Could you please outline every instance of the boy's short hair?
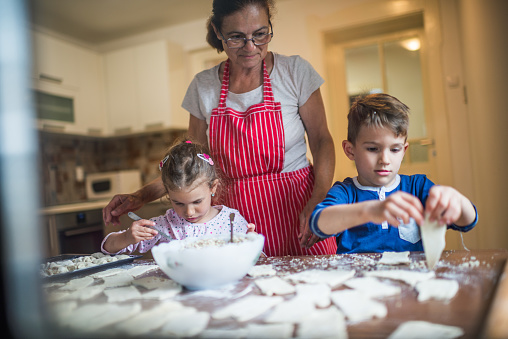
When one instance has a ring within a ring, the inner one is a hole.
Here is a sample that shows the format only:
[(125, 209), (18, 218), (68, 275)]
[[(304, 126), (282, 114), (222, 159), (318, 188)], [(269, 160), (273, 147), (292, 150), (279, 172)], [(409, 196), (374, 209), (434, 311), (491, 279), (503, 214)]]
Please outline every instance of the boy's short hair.
[(348, 114), (348, 135), (347, 140), (355, 145), (361, 126), (372, 126), (389, 128), (398, 137), (403, 136), (407, 139), (408, 128), (409, 124), (409, 108), (403, 103), (396, 98), (390, 95), (382, 93), (377, 93), (364, 96), (358, 96), (353, 103)]

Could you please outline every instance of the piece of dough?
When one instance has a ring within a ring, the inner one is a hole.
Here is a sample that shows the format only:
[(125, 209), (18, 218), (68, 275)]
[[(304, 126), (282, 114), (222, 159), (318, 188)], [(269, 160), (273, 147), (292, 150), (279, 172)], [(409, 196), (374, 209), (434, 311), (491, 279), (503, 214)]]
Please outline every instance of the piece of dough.
[(246, 331), (245, 338), (260, 339), (264, 338), (268, 339), (279, 338), (277, 339), (291, 338), (293, 334), (294, 328), (293, 324), (287, 323), (281, 323), (279, 324), (249, 324), (245, 327)]
[(276, 275), (276, 270), (272, 267), (271, 263), (266, 265), (256, 265), (251, 268), (247, 274), (252, 277), (267, 276), (272, 276)]
[(381, 298), (396, 295), (401, 293), (401, 288), (398, 286), (391, 285), (384, 283), (373, 277), (363, 277), (359, 278), (354, 278), (349, 280), (344, 283), (347, 286), (372, 298)]
[(118, 324), (116, 327), (118, 330), (131, 336), (137, 336), (151, 332), (163, 326), (171, 316), (184, 308), (183, 304), (173, 301), (161, 303), (149, 310), (145, 310), (126, 321)]
[(418, 282), (423, 281), (434, 278), (435, 274), (433, 271), (429, 272), (410, 271), (406, 270), (402, 270), (396, 269), (398, 270), (384, 270), (368, 271), (364, 272), (364, 275), (374, 277), (385, 278), (402, 281), (414, 287)]
[(276, 276), (268, 278), (260, 279), (255, 280), (255, 284), (259, 287), (263, 294), (270, 296), (275, 294), (278, 295), (283, 295), (290, 294), (295, 292), (295, 287), (282, 279)]
[(322, 308), (330, 306), (331, 302), (330, 296), (331, 294), (331, 289), (329, 285), (324, 283), (319, 283), (315, 284), (296, 284), (296, 291), (297, 297), (306, 298), (313, 302), (315, 306)]
[(113, 269), (109, 269), (92, 274), (90, 276), (94, 278), (102, 278), (108, 276), (114, 275), (125, 271), (125, 269), (119, 268), (111, 268)]
[(129, 274), (124, 271), (118, 274), (113, 275), (104, 277), (101, 279), (105, 282), (104, 283), (105, 288), (110, 288), (127, 286), (131, 285), (133, 281), (133, 277)]
[(313, 313), (316, 309), (313, 302), (309, 299), (304, 298), (300, 297), (294, 297), (275, 306), (274, 308), (267, 317), (263, 320), (268, 323), (297, 323), (303, 321), (309, 314)]
[(139, 265), (127, 270), (127, 273), (136, 278), (146, 273), (159, 269), (159, 266), (157, 265)]
[(104, 293), (108, 298), (108, 302), (121, 302), (133, 299), (140, 299), (141, 295), (137, 288), (133, 286), (128, 286), (126, 287), (122, 287), (110, 289), (105, 289)]
[(328, 284), (332, 288), (337, 287), (345, 281), (351, 278), (355, 275), (355, 270), (326, 270), (310, 269), (312, 270), (307, 270), (286, 276), (285, 278), (293, 282), (318, 283), (324, 283)]
[(425, 253), (428, 268), (432, 271), (439, 260), (443, 251), (445, 247), (445, 234), (447, 229), (446, 225), (440, 225), (437, 221), (431, 222), (429, 220), (427, 215), (424, 222), (420, 227), (421, 234), (423, 246)]
[(200, 338), (213, 339), (211, 338), (222, 339), (232, 339), (245, 338), (247, 334), (247, 330), (246, 328), (224, 329), (218, 329), (212, 328), (214, 329), (206, 329), (200, 334)]
[(387, 309), (385, 305), (377, 301), (372, 300), (362, 293), (354, 290), (339, 290), (331, 293), (332, 302), (341, 309), (349, 320), (353, 322), (361, 322), (375, 317), (378, 318), (384, 318), (387, 314)]
[(179, 338), (196, 336), (202, 332), (208, 325), (210, 318), (210, 314), (206, 312), (198, 312), (195, 308), (189, 307), (185, 307), (185, 308), (175, 313), (171, 314), (171, 316), (166, 319), (166, 322), (161, 331), (166, 336), (173, 336)]
[(384, 252), (383, 251), (382, 256), (378, 262), (378, 264), (391, 265), (411, 264), (409, 257), (410, 252), (408, 251), (404, 251), (406, 252)]
[(77, 290), (88, 286), (94, 283), (94, 279), (92, 277), (86, 276), (84, 277), (70, 280), (68, 283), (61, 287), (60, 286), (60, 290)]
[(422, 321), (408, 321), (402, 324), (387, 338), (392, 339), (425, 339), (432, 338), (449, 339), (456, 338), (461, 336), (465, 333), (461, 328), (457, 327), (438, 324)]
[(212, 314), (213, 319), (224, 319), (230, 317), (236, 318), (239, 321), (246, 321), (256, 317), (267, 311), (274, 306), (284, 301), (283, 297), (277, 296), (272, 297), (266, 296), (250, 295), (222, 308)]
[(316, 339), (320, 339), (324, 338), (331, 339), (347, 339), (348, 337), (345, 318), (343, 313), (334, 306), (328, 308), (314, 311), (313, 313), (309, 314), (307, 318), (298, 325), (297, 338)]
[(422, 302), (428, 300), (433, 299), (443, 301), (448, 301), (452, 299), (457, 293), (459, 289), (459, 285), (456, 280), (442, 279), (433, 279), (424, 281), (418, 283), (415, 287), (418, 292), (418, 301)]
[(146, 289), (148, 290), (152, 290), (158, 288), (166, 288), (173, 287), (178, 284), (172, 280), (166, 278), (158, 277), (143, 277), (145, 278), (136, 279), (132, 281), (132, 284), (137, 286), (141, 286)]

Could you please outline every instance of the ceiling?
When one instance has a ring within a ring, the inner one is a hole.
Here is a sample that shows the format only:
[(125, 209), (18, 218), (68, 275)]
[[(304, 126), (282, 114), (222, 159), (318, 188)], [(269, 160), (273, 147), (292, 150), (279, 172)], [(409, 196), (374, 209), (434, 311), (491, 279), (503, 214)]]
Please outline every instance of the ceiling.
[(211, 12), (212, 0), (28, 0), (31, 22), (36, 25), (90, 44), (98, 44), (125, 37), (189, 21), (208, 18)]

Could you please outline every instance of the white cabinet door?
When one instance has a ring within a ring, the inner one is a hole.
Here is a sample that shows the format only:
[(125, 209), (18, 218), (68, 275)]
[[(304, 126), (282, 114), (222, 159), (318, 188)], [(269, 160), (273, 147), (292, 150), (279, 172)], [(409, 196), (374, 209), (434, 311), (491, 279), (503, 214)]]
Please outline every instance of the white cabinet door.
[(118, 134), (128, 133), (135, 130), (139, 127), (138, 114), (137, 74), (135, 51), (131, 48), (111, 52), (106, 54), (105, 59), (106, 81), (107, 103), (110, 132)]
[(122, 134), (168, 128), (187, 128), (188, 115), (179, 108), (187, 86), (181, 82), (185, 74), (182, 49), (176, 46), (169, 46), (167, 41), (161, 40), (107, 53), (105, 54), (106, 82), (109, 120), (111, 134)]

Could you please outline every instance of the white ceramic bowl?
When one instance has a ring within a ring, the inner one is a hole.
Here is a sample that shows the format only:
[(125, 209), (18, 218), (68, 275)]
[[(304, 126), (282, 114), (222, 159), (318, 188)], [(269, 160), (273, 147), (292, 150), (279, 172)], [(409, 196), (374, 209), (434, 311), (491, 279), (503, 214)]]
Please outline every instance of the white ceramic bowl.
[(183, 240), (160, 244), (152, 248), (153, 258), (165, 274), (175, 281), (192, 290), (217, 288), (234, 282), (245, 276), (250, 269), (257, 261), (263, 248), (264, 236), (256, 233), (234, 235), (245, 240), (240, 242), (227, 243), (221, 246), (212, 245), (195, 248), (189, 248), (189, 246), (200, 244), (206, 239), (214, 240), (218, 239), (229, 241), (230, 236), (206, 236), (198, 238), (188, 238)]

